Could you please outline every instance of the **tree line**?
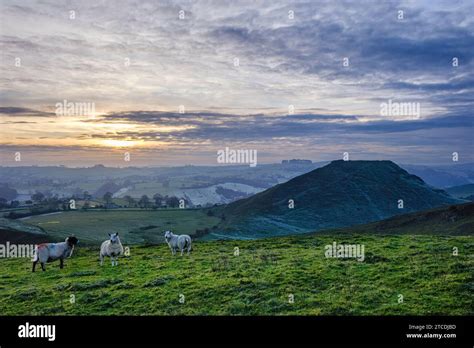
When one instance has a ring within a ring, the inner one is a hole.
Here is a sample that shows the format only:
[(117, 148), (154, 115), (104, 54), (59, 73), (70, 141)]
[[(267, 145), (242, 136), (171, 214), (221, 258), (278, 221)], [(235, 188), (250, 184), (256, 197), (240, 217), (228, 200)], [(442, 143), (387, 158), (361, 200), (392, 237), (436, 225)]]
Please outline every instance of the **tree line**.
[(80, 209), (85, 210), (94, 209), (131, 208), (149, 209), (170, 208), (179, 208), (182, 202), (186, 208), (188, 206), (186, 200), (182, 200), (175, 196), (162, 195), (158, 193), (153, 195), (151, 199), (148, 195), (143, 195), (138, 200), (128, 195), (123, 198), (127, 205), (125, 206), (114, 203), (113, 193), (107, 191), (103, 196), (103, 203), (96, 204), (94, 207), (91, 206), (92, 196), (86, 191), (81, 194), (75, 194), (68, 198), (60, 198), (56, 195), (49, 195), (38, 191), (31, 195), (31, 200), (26, 200), (22, 206), (19, 201), (15, 200), (9, 202), (6, 198), (0, 197), (0, 209), (6, 209), (25, 208), (27, 211), (18, 212), (14, 211), (10, 212), (6, 217), (15, 219), (28, 216), (41, 214), (63, 210), (63, 211), (79, 209), (79, 207), (75, 205), (78, 200), (84, 201)]

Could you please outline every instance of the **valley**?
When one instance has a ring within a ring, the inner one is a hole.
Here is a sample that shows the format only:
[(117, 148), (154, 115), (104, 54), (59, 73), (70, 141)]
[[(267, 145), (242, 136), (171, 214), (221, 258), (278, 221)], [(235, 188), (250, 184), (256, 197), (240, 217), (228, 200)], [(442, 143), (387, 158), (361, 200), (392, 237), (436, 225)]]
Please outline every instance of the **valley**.
[[(26, 258), (0, 258), (0, 309), (4, 315), (326, 315), (473, 315), (474, 203), (450, 195), (445, 191), (433, 187), (389, 161), (335, 161), (329, 164), (229, 204), (199, 208), (127, 207), (128, 202), (115, 199), (114, 204), (104, 206), (104, 201), (89, 199), (99, 207), (86, 207), (78, 200), (78, 209), (69, 209), (18, 218), (0, 218), (0, 243), (36, 243), (62, 240), (73, 233), (80, 241), (62, 271), (55, 262), (47, 265), (47, 271), (32, 273), (30, 260)], [(119, 267), (99, 266), (98, 248), (109, 232), (119, 232), (122, 241), (131, 254), (120, 258)], [(193, 237), (193, 249), (190, 256), (172, 256), (162, 237), (165, 230)], [(341, 250), (355, 250), (349, 255), (340, 254)], [(292, 209), (288, 204), (289, 198), (294, 200)], [(404, 204), (400, 210), (400, 198)]]

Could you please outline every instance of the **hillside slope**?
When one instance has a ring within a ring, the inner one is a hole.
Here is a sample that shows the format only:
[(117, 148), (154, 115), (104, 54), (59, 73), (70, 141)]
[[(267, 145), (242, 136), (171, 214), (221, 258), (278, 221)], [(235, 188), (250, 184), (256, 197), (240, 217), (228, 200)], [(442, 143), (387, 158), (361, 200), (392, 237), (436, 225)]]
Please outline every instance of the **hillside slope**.
[(446, 189), (447, 192), (454, 197), (458, 198), (462, 198), (466, 199), (466, 198), (474, 196), (474, 184), (465, 184), (467, 185), (462, 185), (458, 186), (450, 187)]
[(178, 209), (144, 210), (111, 209), (107, 211), (100, 210), (80, 211), (68, 211), (53, 215), (49, 214), (33, 216), (26, 221), (33, 227), (38, 226), (45, 230), (49, 236), (55, 240), (63, 240), (73, 233), (80, 241), (81, 245), (100, 245), (109, 233), (116, 232), (120, 233), (122, 242), (129, 244), (155, 244), (164, 242), (163, 233), (168, 229), (178, 234), (188, 234), (194, 237), (198, 231), (217, 225), (219, 221), (218, 217), (208, 216), (205, 210), (195, 209)]
[(340, 233), (351, 234), (355, 233), (360, 234), (401, 234), (420, 235), (424, 234), (439, 235), (474, 235), (474, 203), (466, 203), (464, 204), (446, 206), (430, 210), (400, 215), (372, 223), (359, 225), (340, 229), (333, 229), (316, 232), (315, 233), (335, 234)]
[[(339, 161), (334, 162), (248, 198), (233, 203), (222, 209), (225, 220), (221, 225), (218, 233), (213, 233), (215, 238), (251, 238), (309, 232), (310, 231), (351, 226), (381, 220), (396, 215), (430, 209), (445, 205), (461, 203), (465, 201), (451, 197), (444, 191), (429, 186), (420, 178), (410, 174), (391, 161)], [(294, 200), (294, 209), (289, 209), (289, 200)], [(403, 208), (399, 209), (399, 200), (403, 200)]]
[[(472, 272), (474, 247), (474, 236), (338, 236), (314, 236), (274, 238), (251, 241), (227, 241), (197, 242), (190, 257), (172, 257), (167, 246), (131, 247), (130, 257), (120, 259), (118, 267), (111, 267), (109, 261), (100, 268), (97, 248), (77, 247), (73, 256), (66, 260), (65, 268), (60, 271), (58, 263), (48, 264), (46, 272), (31, 273), (31, 262), (27, 259), (0, 259), (0, 307), (3, 315), (438, 315), (473, 315), (474, 306), (472, 292), (474, 281)], [(354, 259), (325, 258), (325, 246), (335, 242), (365, 245), (365, 259), (362, 263)], [(458, 247), (459, 256), (452, 256), (453, 247)], [(235, 247), (240, 249), (239, 257), (234, 255)], [(294, 295), (294, 303), (289, 302), (289, 295)], [(403, 295), (403, 303), (399, 303), (399, 294)], [(75, 303), (70, 303), (71, 295), (75, 296)], [(179, 302), (181, 293), (184, 297), (184, 303)]]
[(9, 220), (11, 219), (0, 218), (0, 244), (5, 244), (6, 242), (15, 243), (39, 243), (51, 241), (50, 237), (42, 228), (24, 223), (18, 220)]

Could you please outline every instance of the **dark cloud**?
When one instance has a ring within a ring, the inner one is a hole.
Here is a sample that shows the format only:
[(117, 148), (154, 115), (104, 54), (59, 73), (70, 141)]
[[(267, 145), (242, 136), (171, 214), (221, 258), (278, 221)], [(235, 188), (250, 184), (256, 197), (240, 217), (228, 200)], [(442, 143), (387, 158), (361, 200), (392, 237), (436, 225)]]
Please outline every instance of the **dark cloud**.
[(19, 107), (0, 107), (0, 114), (3, 114), (9, 116), (30, 116), (43, 117), (56, 116), (55, 113), (41, 111), (27, 108)]
[[(145, 140), (168, 139), (172, 141), (178, 139), (190, 141), (206, 139), (216, 141), (238, 141), (256, 139), (271, 139), (277, 137), (294, 137), (328, 136), (332, 134), (342, 138), (347, 134), (353, 135), (357, 134), (366, 136), (369, 142), (371, 134), (402, 133), (434, 129), (465, 128), (474, 128), (474, 118), (455, 114), (425, 119), (417, 119), (401, 121), (386, 120), (360, 121), (360, 117), (352, 115), (330, 115), (308, 114), (282, 115), (238, 115), (214, 113), (176, 113), (140, 111), (136, 112), (113, 113), (88, 122), (118, 121), (153, 125), (158, 127), (175, 126), (181, 126), (185, 128), (174, 131), (120, 131), (90, 136), (94, 138), (138, 139)], [(187, 128), (183, 126), (193, 126)]]

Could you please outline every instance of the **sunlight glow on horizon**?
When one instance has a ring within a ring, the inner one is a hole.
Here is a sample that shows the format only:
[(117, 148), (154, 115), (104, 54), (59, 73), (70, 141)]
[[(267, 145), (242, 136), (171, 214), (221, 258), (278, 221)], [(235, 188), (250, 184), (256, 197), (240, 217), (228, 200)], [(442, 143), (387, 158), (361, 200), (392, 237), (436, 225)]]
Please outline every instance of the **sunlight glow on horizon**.
[(136, 142), (134, 141), (125, 140), (105, 139), (106, 140), (102, 140), (101, 143), (102, 144), (109, 147), (131, 147), (135, 146)]

